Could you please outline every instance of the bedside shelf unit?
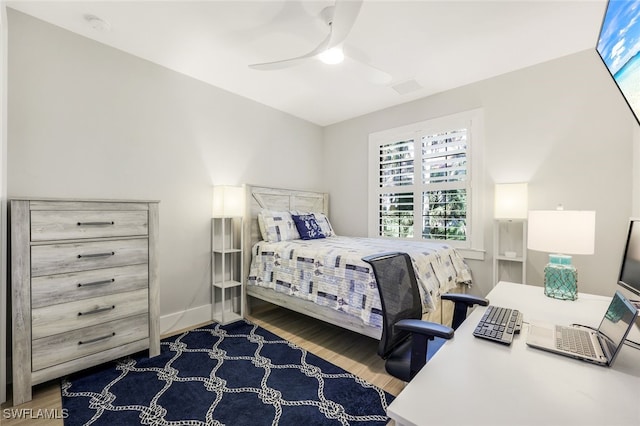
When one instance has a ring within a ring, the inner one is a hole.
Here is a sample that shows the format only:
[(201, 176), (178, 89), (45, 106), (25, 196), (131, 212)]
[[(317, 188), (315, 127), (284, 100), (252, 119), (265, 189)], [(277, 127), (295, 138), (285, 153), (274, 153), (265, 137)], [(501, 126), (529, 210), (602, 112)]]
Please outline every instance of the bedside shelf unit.
[[(527, 233), (527, 221), (523, 219), (502, 219), (494, 221), (494, 239), (493, 262), (493, 285), (500, 281), (507, 281), (521, 283), (525, 283), (526, 277), (527, 247), (526, 235)], [(507, 256), (510, 251), (515, 256)]]
[(212, 252), (211, 256), (212, 298), (212, 319), (221, 324), (226, 324), (243, 319), (244, 313), (243, 276), (244, 278), (242, 245), (243, 237), (243, 226), (241, 217), (212, 218)]

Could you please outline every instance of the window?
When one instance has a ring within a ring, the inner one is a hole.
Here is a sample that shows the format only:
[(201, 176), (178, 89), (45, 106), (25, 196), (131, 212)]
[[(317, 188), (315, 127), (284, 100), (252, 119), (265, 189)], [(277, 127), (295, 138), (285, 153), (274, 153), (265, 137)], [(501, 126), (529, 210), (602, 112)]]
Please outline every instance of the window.
[(369, 235), (374, 236), (442, 241), (456, 247), (477, 250), (482, 250), (482, 234), (480, 201), (481, 184), (482, 110), (475, 110), (376, 133), (370, 135), (369, 141)]

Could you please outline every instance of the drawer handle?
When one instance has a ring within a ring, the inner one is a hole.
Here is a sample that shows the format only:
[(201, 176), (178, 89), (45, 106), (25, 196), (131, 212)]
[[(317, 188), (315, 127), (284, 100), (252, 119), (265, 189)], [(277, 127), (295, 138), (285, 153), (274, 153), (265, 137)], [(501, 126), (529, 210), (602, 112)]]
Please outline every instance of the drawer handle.
[(79, 258), (88, 258), (105, 257), (115, 255), (115, 252), (111, 251), (113, 252), (98, 253), (92, 254), (80, 254), (76, 256)]
[(78, 283), (77, 286), (80, 287), (85, 287), (98, 285), (109, 284), (113, 283), (115, 281), (115, 277), (111, 279), (98, 281), (85, 283)]
[(104, 221), (102, 222), (77, 222), (77, 226), (96, 226), (115, 225), (115, 222), (111, 221)]
[(100, 341), (111, 338), (111, 337), (115, 336), (116, 333), (114, 332), (110, 333), (110, 334), (92, 339), (87, 340), (83, 341), (79, 341), (78, 344), (79, 345), (94, 343)]
[(101, 308), (99, 308), (95, 309), (91, 311), (81, 312), (78, 313), (78, 316), (95, 314), (115, 309), (115, 305), (110, 306)]

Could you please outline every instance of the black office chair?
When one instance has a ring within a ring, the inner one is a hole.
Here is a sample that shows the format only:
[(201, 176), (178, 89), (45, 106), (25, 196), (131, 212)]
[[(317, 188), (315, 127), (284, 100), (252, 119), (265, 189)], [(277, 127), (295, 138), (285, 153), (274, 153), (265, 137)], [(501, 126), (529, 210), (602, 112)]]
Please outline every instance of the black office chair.
[(378, 348), (378, 353), (385, 361), (385, 367), (388, 373), (406, 382), (410, 381), (443, 344), (454, 336), (454, 332), (466, 317), (468, 308), (476, 304), (484, 306), (488, 305), (489, 300), (470, 295), (449, 293), (441, 296), (442, 299), (454, 301), (455, 305), (452, 327), (422, 320), (422, 305), (416, 277), (410, 256), (405, 253), (388, 253), (365, 257), (363, 260), (371, 265), (377, 282), (383, 311), (383, 326), (382, 335)]

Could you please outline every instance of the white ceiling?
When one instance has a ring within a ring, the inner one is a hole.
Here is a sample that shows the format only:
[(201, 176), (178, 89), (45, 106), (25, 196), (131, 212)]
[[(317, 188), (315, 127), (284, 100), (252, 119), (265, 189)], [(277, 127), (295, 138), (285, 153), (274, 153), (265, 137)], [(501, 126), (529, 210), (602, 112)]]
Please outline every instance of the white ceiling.
[[(294, 67), (271, 71), (252, 70), (247, 65), (303, 55), (316, 47), (327, 34), (328, 28), (319, 15), (321, 10), (334, 1), (269, 0), (265, 1), (45, 1), (18, 0), (5, 2), (9, 7), (224, 89), (323, 126), (587, 49), (595, 46), (606, 0), (569, 0), (435, 1), (365, 0), (353, 28), (345, 42), (346, 61), (339, 65), (325, 65), (314, 58)], [(97, 16), (110, 24), (109, 31), (97, 31), (83, 18), (87, 13)], [(404, 83), (415, 86), (419, 88), (400, 95), (392, 86)], [(381, 82), (377, 73), (364, 63), (390, 74), (390, 81)]]

